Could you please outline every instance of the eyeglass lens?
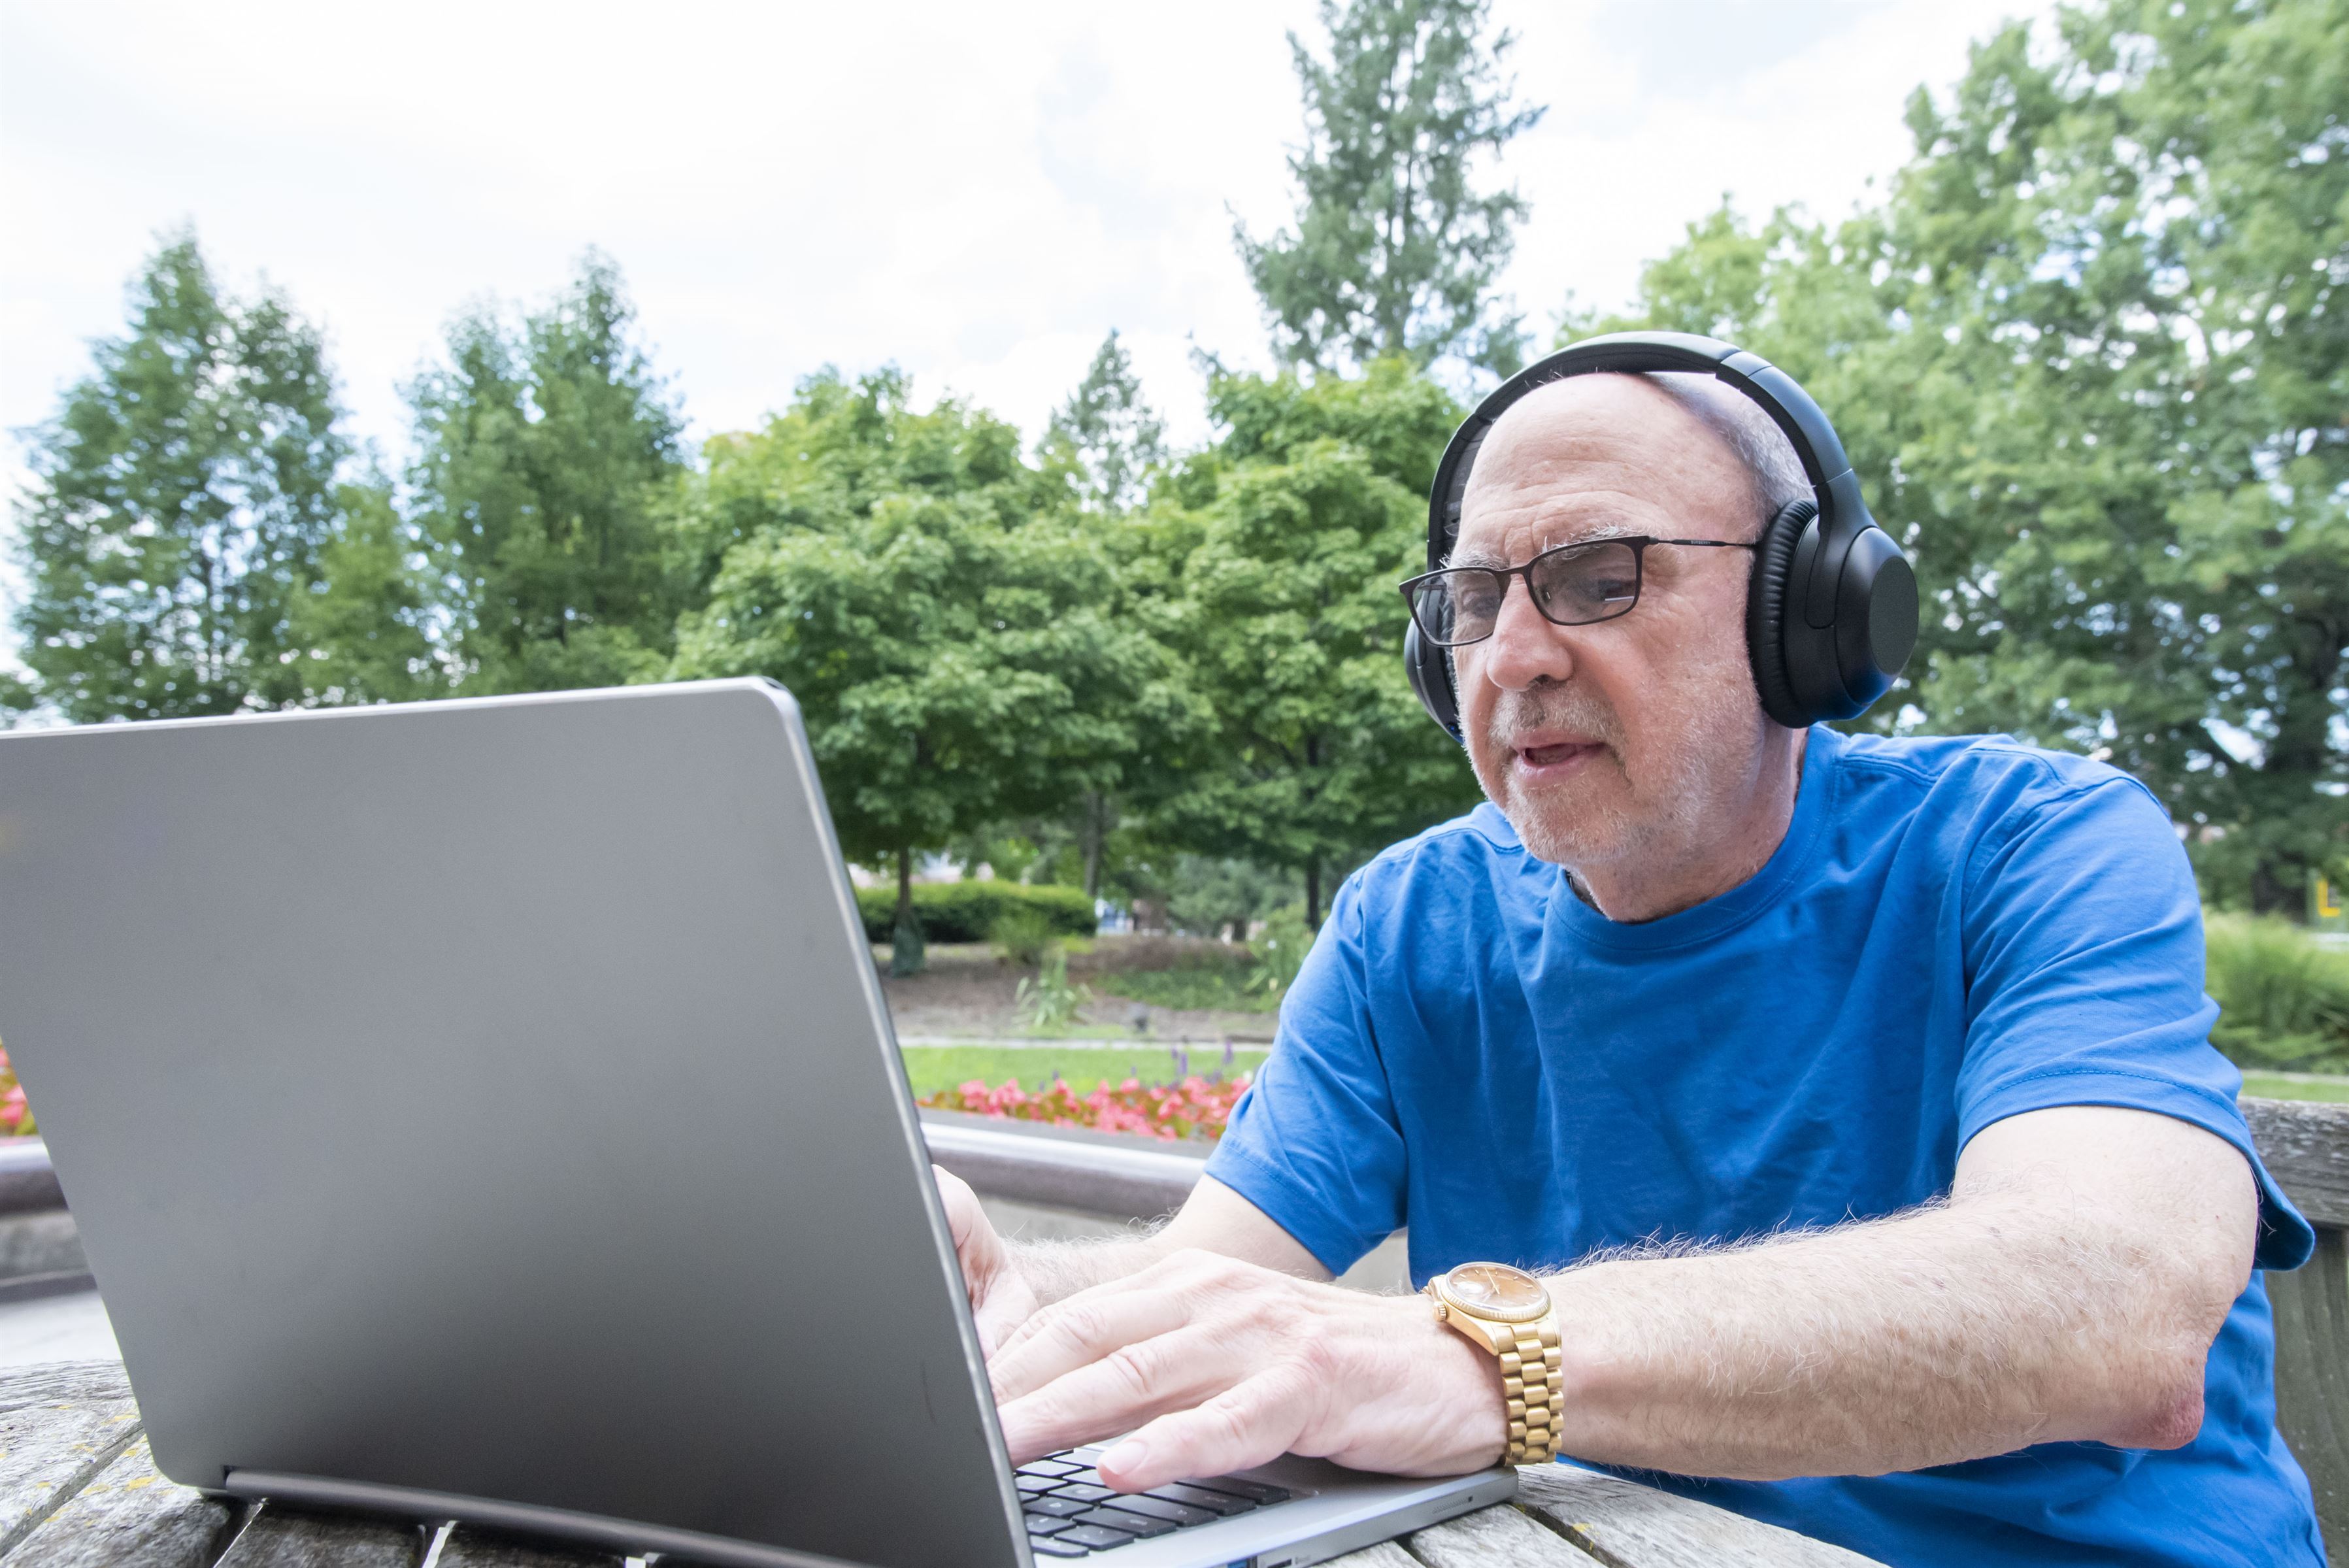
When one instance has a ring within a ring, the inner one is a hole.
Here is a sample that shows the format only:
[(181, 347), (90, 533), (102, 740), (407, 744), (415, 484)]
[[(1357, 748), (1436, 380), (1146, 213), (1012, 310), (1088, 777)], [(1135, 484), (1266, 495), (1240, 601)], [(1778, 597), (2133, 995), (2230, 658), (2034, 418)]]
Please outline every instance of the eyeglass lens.
[[(1539, 555), (1522, 570), (1538, 612), (1556, 625), (1578, 625), (1607, 619), (1628, 612), (1636, 601), (1640, 587), (1640, 554), (1632, 545), (1618, 541), (1602, 541)], [(1511, 574), (1483, 567), (1463, 567), (1436, 572), (1415, 590), (1413, 607), (1424, 634), (1442, 646), (1456, 646), (1488, 639), (1495, 628)]]

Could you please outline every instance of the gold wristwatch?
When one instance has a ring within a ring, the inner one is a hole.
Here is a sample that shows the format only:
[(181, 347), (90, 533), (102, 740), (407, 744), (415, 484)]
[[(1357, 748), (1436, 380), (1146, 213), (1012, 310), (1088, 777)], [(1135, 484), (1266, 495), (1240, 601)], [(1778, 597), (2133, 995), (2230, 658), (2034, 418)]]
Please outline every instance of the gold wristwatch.
[(1538, 1278), (1507, 1264), (1481, 1262), (1462, 1265), (1431, 1280), (1424, 1290), (1433, 1299), (1435, 1316), (1499, 1359), (1509, 1428), (1506, 1462), (1516, 1465), (1547, 1462), (1556, 1457), (1562, 1416), (1560, 1336), (1555, 1303)]

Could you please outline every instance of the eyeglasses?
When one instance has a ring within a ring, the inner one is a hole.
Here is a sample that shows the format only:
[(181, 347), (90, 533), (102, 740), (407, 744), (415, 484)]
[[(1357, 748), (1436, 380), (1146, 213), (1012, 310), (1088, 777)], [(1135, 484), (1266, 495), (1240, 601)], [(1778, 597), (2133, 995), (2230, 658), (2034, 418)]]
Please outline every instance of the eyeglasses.
[(1589, 624), (1619, 617), (1635, 607), (1641, 588), (1644, 551), (1655, 545), (1754, 550), (1756, 544), (1705, 539), (1662, 539), (1648, 536), (1627, 536), (1561, 545), (1538, 553), (1522, 566), (1512, 567), (1464, 566), (1442, 568), (1406, 580), (1399, 586), (1422, 635), (1439, 647), (1456, 648), (1482, 641), (1494, 634), (1511, 577), (1523, 576), (1535, 608), (1552, 624), (1565, 626)]

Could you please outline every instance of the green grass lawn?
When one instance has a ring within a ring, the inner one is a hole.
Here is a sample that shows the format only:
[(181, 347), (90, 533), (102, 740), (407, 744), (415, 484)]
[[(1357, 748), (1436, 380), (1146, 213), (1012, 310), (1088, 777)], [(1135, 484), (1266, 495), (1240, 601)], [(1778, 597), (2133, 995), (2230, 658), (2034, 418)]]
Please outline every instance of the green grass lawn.
[(2247, 1096), (2349, 1103), (2349, 1076), (2328, 1076), (2311, 1075), (2284, 1075), (2246, 1071), (2241, 1093)]
[[(1133, 1076), (1147, 1084), (1166, 1084), (1178, 1079), (1178, 1062), (1172, 1049), (1138, 1044), (1133, 1047), (1056, 1050), (1049, 1047), (959, 1046), (905, 1046), (901, 1052), (914, 1093), (921, 1097), (977, 1078), (993, 1086), (1016, 1077), (1026, 1090), (1048, 1085), (1056, 1075), (1068, 1080), (1073, 1087), (1089, 1091), (1104, 1079), (1114, 1085)], [(1199, 1076), (1213, 1077), (1223, 1064), (1223, 1053), (1214, 1046), (1195, 1048), (1189, 1057), (1189, 1070)], [(1268, 1054), (1261, 1049), (1237, 1049), (1227, 1070), (1231, 1075), (1256, 1069)]]

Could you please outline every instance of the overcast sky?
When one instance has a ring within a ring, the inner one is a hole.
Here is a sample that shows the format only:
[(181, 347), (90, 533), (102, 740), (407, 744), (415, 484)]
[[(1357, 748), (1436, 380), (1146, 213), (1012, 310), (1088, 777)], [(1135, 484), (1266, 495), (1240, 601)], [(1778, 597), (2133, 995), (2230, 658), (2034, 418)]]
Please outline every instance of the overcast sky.
[[(754, 423), (821, 365), (905, 367), (923, 400), (951, 389), (1035, 431), (1111, 327), (1120, 328), (1177, 437), (1205, 434), (1191, 343), (1243, 365), (1264, 363), (1262, 321), (1230, 244), (1231, 213), (1262, 233), (1289, 214), (1284, 152), (1302, 126), (1284, 30), (1319, 38), (1310, 0), (1193, 0), (1153, 6), (1070, 3), (786, 5), (129, 5), (0, 2), (0, 423), (12, 432), (49, 417), (98, 337), (122, 329), (124, 283), (165, 229), (191, 223), (225, 282), (243, 290), (265, 275), (326, 331), (355, 431), (400, 459), (407, 433), (397, 386), (431, 356), (450, 312), (482, 296), (534, 303), (558, 286), (590, 244), (619, 263), (697, 436)], [(1562, 300), (1622, 304), (1640, 267), (1727, 193), (1750, 215), (1786, 202), (1840, 216), (1908, 156), (1902, 105), (1919, 83), (1944, 89), (2002, 19), (2045, 10), (2040, 0), (1655, 0), (1643, 4), (1500, 4), (1522, 97), (1550, 110), (1501, 166), (1533, 206), (1504, 286), (1546, 337)], [(5, 483), (22, 484), (22, 445), (11, 433)]]

